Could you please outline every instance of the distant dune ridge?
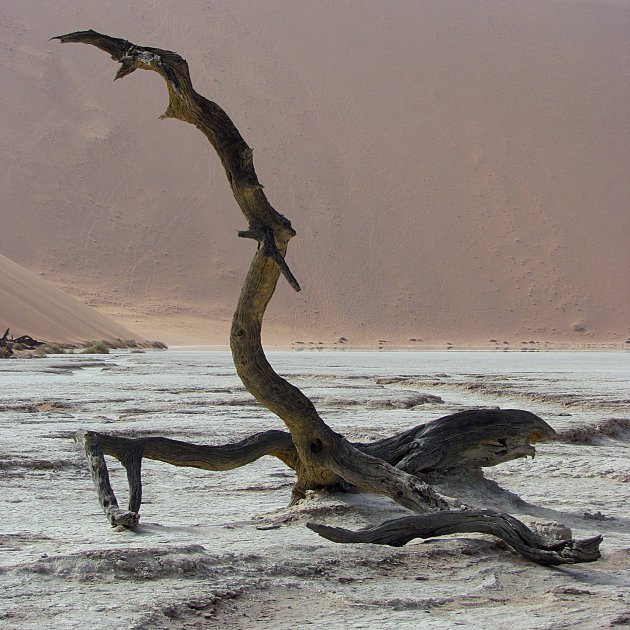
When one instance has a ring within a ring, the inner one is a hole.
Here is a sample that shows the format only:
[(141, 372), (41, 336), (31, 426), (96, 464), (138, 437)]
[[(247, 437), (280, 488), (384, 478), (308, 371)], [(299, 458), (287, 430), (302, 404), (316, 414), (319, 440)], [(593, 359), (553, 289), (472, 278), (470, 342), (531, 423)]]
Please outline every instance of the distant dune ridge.
[(95, 340), (144, 340), (110, 318), (83, 304), (73, 297), (67, 295), (0, 254), (0, 325), (2, 332), (9, 327), (14, 337), (27, 334), (39, 340), (69, 342), (79, 344)]
[[(627, 1), (409, 0), (347, 0), (192, 1), (183, 5), (162, 0), (36, 3), (6, 0), (0, 22), (0, 79), (5, 87), (0, 104), (0, 204), (3, 220), (2, 254), (146, 336), (174, 343), (227, 343), (230, 317), (255, 244), (235, 237), (245, 227), (213, 149), (196, 129), (174, 120), (158, 121), (167, 104), (166, 89), (156, 74), (140, 72), (112, 84), (116, 66), (104, 52), (88, 47), (47, 41), (53, 35), (90, 28), (138, 43), (176, 50), (188, 60), (197, 90), (225, 108), (253, 149), (258, 174), (274, 207), (289, 217), (298, 232), (287, 257), (304, 290), (296, 295), (282, 279), (264, 326), (269, 343), (332, 342), (342, 336), (357, 345), (464, 343), (624, 341), (630, 334), (630, 211), (629, 49), (630, 5)], [(0, 320), (8, 306), (2, 297)]]

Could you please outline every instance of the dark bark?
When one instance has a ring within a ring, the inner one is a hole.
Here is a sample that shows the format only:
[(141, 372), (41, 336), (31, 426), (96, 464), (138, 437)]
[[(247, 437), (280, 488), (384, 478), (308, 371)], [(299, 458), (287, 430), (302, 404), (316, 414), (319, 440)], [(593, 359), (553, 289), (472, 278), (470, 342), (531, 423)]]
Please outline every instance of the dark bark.
[(593, 561), (600, 557), (599, 548), (602, 539), (600, 535), (581, 540), (571, 540), (549, 541), (534, 532), (521, 522), (510, 515), (489, 510), (438, 512), (401, 518), (387, 521), (379, 525), (354, 532), (350, 530), (312, 523), (307, 523), (307, 527), (322, 536), (332, 541), (342, 543), (366, 543), (402, 546), (416, 538), (424, 539), (459, 533), (483, 533), (492, 535), (500, 539), (525, 558), (544, 565), (570, 564)]
[[(535, 450), (531, 443), (555, 436), (553, 429), (540, 418), (528, 412), (517, 410), (491, 410), (466, 411), (446, 416), (381, 440), (366, 444), (354, 443), (354, 447), (370, 455), (415, 475), (458, 468), (472, 468), (491, 466), (519, 457), (534, 455)], [(142, 458), (157, 460), (177, 466), (193, 467), (212, 471), (229, 470), (249, 464), (266, 455), (277, 457), (300, 476), (302, 465), (290, 433), (278, 429), (255, 434), (236, 443), (220, 445), (201, 445), (160, 437), (129, 438), (90, 431), (78, 431), (76, 438), (80, 444), (89, 438), (91, 444), (97, 444), (102, 452), (119, 460), (128, 471), (130, 497), (141, 497), (140, 467)], [(108, 494), (110, 490), (100, 477), (95, 479), (98, 493)], [(138, 512), (141, 500), (130, 500), (129, 511)], [(294, 501), (303, 496), (298, 483), (293, 492)]]
[(81, 436), (80, 441), (84, 448), (88, 464), (99, 501), (108, 519), (113, 526), (126, 526), (131, 527), (136, 525), (139, 518), (137, 514), (140, 503), (137, 499), (138, 494), (134, 487), (132, 492), (138, 507), (134, 510), (125, 511), (120, 508), (110, 483), (108, 471), (99, 441), (94, 434), (86, 433)]
[(39, 341), (34, 339), (28, 335), (23, 335), (17, 338), (10, 337), (10, 328), (7, 328), (1, 338), (0, 336), (0, 358), (8, 358), (14, 355), (14, 348), (17, 344), (23, 349), (33, 350), (37, 347), (45, 344), (45, 342)]
[(487, 409), (460, 412), (432, 421), (386, 439), (368, 444), (356, 444), (362, 451), (384, 460), (409, 473), (416, 474), (459, 467), (482, 467), (493, 466), (519, 457), (534, 456), (535, 452), (534, 443), (555, 437), (555, 431), (539, 417), (527, 411)]
[(33, 349), (40, 346), (45, 345), (45, 342), (34, 339), (28, 335), (23, 335), (13, 340), (14, 344), (21, 344), (29, 349)]
[(9, 334), (10, 330), (8, 327), (0, 339), (0, 358), (8, 358), (14, 355), (12, 348), (13, 344), (11, 340), (9, 340)]
[[(548, 432), (537, 423), (524, 437), (513, 437), (534, 421), (531, 416), (496, 416), (493, 431), (465, 444), (461, 435), (445, 435), (439, 425), (433, 425), (393, 438), (385, 445), (353, 445), (335, 432), (322, 420), (311, 401), (297, 388), (276, 373), (266, 359), (261, 342), (262, 320), (281, 273), (295, 290), (301, 290), (285, 260), (288, 244), (295, 233), (289, 220), (274, 209), (267, 199), (254, 169), (253, 152), (223, 109), (193, 90), (187, 63), (181, 56), (170, 51), (140, 46), (90, 30), (59, 36), (60, 41), (90, 44), (105, 51), (121, 65), (114, 79), (119, 79), (139, 69), (156, 71), (165, 81), (170, 102), (163, 117), (175, 118), (194, 125), (205, 135), (219, 156), (235, 199), (249, 226), (238, 236), (257, 240), (258, 246), (242, 289), (232, 323), (230, 343), (237, 373), (251, 394), (284, 421), (290, 433), (293, 450), (275, 450), (278, 440), (286, 445), (286, 440), (273, 432), (266, 432), (236, 445), (204, 447), (158, 438), (129, 441), (92, 433), (82, 434), (101, 504), (110, 515), (115, 500), (103, 464), (102, 450), (118, 456), (127, 469), (130, 485), (130, 511), (135, 517), (140, 501), (140, 462), (144, 455), (179, 465), (193, 465), (201, 467), (228, 466), (229, 456), (235, 463), (273, 453), (294, 468), (298, 474), (293, 496), (298, 497), (307, 490), (328, 486), (344, 481), (366, 491), (384, 495), (417, 512), (447, 509), (447, 502), (413, 473), (429, 468), (471, 462), (476, 465), (520, 451), (520, 455), (529, 454), (529, 438), (545, 437)], [(432, 514), (432, 518), (449, 526), (474, 527), (464, 511), (444, 511)], [(389, 464), (386, 452), (388, 447), (397, 454)], [(464, 426), (466, 419), (460, 416), (454, 420)], [(266, 439), (276, 446), (263, 444)], [(400, 445), (407, 441), (407, 449)]]
[(237, 373), (250, 393), (286, 423), (301, 461), (297, 493), (338, 482), (341, 478), (367, 491), (389, 496), (404, 505), (419, 511), (447, 506), (445, 502), (426, 484), (401, 470), (358, 450), (329, 428), (320, 417), (312, 403), (300, 390), (278, 375), (267, 361), (261, 342), (262, 321), (267, 306), (275, 290), (280, 273), (299, 291), (299, 286), (284, 261), (288, 243), (295, 233), (289, 220), (275, 210), (268, 201), (257, 178), (252, 158), (253, 152), (223, 109), (199, 94), (193, 89), (186, 61), (171, 51), (134, 45), (126, 40), (110, 37), (90, 30), (59, 36), (60, 41), (91, 44), (109, 53), (121, 66), (115, 77), (120, 78), (140, 68), (157, 72), (166, 81), (170, 102), (163, 117), (175, 118), (194, 125), (206, 136), (220, 158), (235, 199), (248, 223), (248, 229), (238, 234), (243, 237), (256, 239), (259, 244), (243, 286), (232, 324), (231, 347)]

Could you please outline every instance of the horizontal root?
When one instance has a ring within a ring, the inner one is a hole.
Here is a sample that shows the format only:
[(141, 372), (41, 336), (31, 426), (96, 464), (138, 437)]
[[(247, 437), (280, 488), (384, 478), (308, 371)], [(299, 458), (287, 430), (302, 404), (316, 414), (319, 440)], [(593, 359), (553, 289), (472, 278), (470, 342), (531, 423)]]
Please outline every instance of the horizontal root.
[(251, 435), (237, 442), (220, 445), (202, 445), (158, 436), (154, 437), (130, 438), (95, 432), (87, 432), (97, 439), (105, 454), (113, 456), (123, 463), (133, 454), (144, 458), (162, 461), (177, 466), (184, 466), (216, 471), (230, 470), (249, 464), (266, 455), (276, 456), (291, 467), (295, 467), (297, 456), (290, 434), (280, 430), (270, 430)]
[(510, 515), (489, 510), (477, 511), (442, 511), (390, 520), (375, 526), (356, 531), (314, 523), (307, 523), (307, 527), (321, 536), (334, 542), (345, 543), (366, 543), (402, 546), (414, 539), (419, 538), (425, 539), (459, 533), (481, 533), (493, 535), (506, 543), (523, 557), (543, 565), (559, 565), (594, 561), (600, 557), (599, 546), (603, 539), (601, 535), (581, 540), (548, 541), (530, 529), (523, 523)]
[[(554, 435), (553, 429), (534, 414), (518, 410), (473, 410), (445, 416), (379, 441), (367, 444), (351, 444), (345, 440), (335, 441), (332, 446), (319, 453), (319, 466), (329, 470), (328, 477), (320, 474), (316, 476), (303, 466), (290, 433), (279, 430), (271, 430), (254, 434), (237, 442), (220, 445), (201, 445), (163, 437), (130, 438), (91, 431), (78, 431), (77, 441), (83, 444), (99, 499), (111, 523), (131, 526), (137, 522), (142, 497), (141, 466), (143, 458), (158, 460), (172, 465), (192, 467), (214, 471), (224, 471), (247, 465), (266, 455), (276, 456), (299, 475), (292, 496), (293, 503), (302, 497), (306, 489), (321, 487), (324, 478), (338, 482), (344, 480), (362, 490), (388, 496), (416, 513), (449, 508), (449, 504), (432, 488), (414, 475), (430, 471), (448, 469), (457, 463), (461, 466), (491, 465), (530, 453), (534, 449), (528, 442)], [(119, 509), (109, 478), (103, 454), (113, 456), (121, 462), (127, 471), (129, 490), (128, 513)]]

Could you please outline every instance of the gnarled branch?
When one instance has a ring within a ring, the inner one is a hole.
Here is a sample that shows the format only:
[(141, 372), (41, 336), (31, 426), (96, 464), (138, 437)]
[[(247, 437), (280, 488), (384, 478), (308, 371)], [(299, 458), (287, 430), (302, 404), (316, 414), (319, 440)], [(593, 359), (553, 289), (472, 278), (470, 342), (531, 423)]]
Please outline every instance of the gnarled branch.
[[(273, 455), (295, 470), (300, 471), (300, 463), (289, 433), (273, 430), (255, 434), (235, 443), (216, 446), (199, 445), (162, 437), (129, 438), (91, 431), (80, 430), (75, 435), (75, 440), (84, 447), (100, 504), (112, 525), (135, 526), (138, 521), (142, 495), (141, 464), (143, 458), (161, 461), (177, 466), (191, 467), (213, 471), (231, 470), (248, 464), (265, 455)], [(112, 456), (119, 460), (126, 469), (129, 488), (128, 511), (120, 509), (111, 484), (104, 455)]]

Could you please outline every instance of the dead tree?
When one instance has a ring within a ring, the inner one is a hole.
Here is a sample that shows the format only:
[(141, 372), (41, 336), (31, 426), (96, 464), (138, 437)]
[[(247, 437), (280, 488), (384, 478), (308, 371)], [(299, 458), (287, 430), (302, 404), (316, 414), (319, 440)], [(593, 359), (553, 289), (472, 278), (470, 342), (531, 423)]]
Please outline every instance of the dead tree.
[[(141, 461), (145, 457), (180, 466), (191, 466), (211, 470), (226, 470), (245, 465), (265, 455), (274, 455), (295, 471), (297, 480), (293, 489), (293, 501), (299, 500), (307, 490), (353, 486), (361, 491), (385, 495), (420, 515), (387, 522), (378, 528), (356, 533), (309, 523), (309, 527), (329, 539), (344, 542), (374, 542), (401, 545), (415, 537), (437, 536), (457, 532), (485, 532), (499, 537), (525, 557), (544, 564), (560, 564), (594, 560), (599, 557), (600, 536), (585, 540), (546, 541), (511, 516), (495, 512), (453, 509), (449, 502), (421, 478), (423, 472), (462, 466), (491, 465), (533, 452), (532, 442), (553, 436), (553, 429), (529, 412), (514, 410), (467, 412), (453, 415), (372, 444), (353, 444), (326, 425), (310, 401), (299, 389), (278, 375), (267, 361), (260, 339), (263, 317), (281, 274), (297, 292), (301, 289), (285, 260), (288, 243), (296, 233), (288, 220), (271, 206), (255, 173), (253, 153), (223, 108), (194, 91), (185, 59), (173, 52), (134, 44), (89, 30), (56, 37), (63, 42), (88, 43), (106, 52), (121, 65), (114, 78), (119, 79), (139, 69), (156, 71), (165, 81), (170, 101), (162, 118), (175, 118), (194, 125), (206, 136), (220, 158), (235, 199), (249, 226), (237, 236), (255, 240), (258, 244), (233, 317), (230, 344), (237, 373), (250, 393), (284, 422), (289, 431), (267, 431), (233, 444), (204, 446), (158, 437), (134, 439), (82, 430), (76, 437), (83, 444), (101, 505), (112, 525), (136, 526), (141, 502)], [(127, 470), (130, 492), (128, 510), (120, 509), (110, 484), (104, 454), (115, 456)]]
[(37, 340), (28, 335), (23, 335), (19, 337), (14, 339), (13, 340), (14, 344), (18, 344), (27, 348), (28, 349), (34, 349), (38, 347), (46, 344), (46, 342)]
[(0, 358), (9, 358), (14, 356), (14, 350), (33, 350), (38, 347), (46, 344), (46, 342), (40, 341), (37, 340), (28, 335), (23, 335), (17, 338), (13, 338), (10, 334), (10, 328), (7, 328), (0, 340)]
[(10, 358), (13, 354), (13, 340), (9, 338), (10, 328), (7, 328), (4, 333), (2, 337), (0, 337), (0, 358)]

